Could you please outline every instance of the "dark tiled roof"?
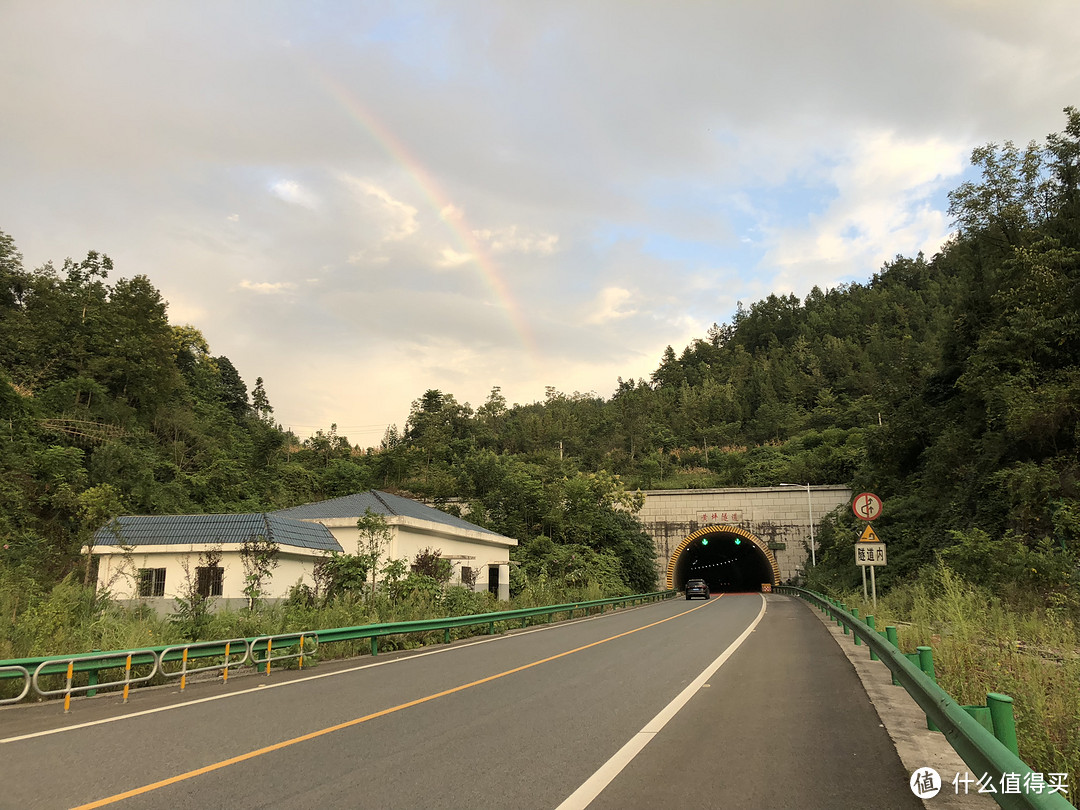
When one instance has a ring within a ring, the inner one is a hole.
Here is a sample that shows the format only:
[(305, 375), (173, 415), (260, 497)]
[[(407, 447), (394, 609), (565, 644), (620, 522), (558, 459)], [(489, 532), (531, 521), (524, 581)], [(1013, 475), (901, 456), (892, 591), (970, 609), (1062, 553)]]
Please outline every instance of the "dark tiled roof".
[(237, 545), (260, 535), (275, 542), (279, 545), (329, 551), (343, 550), (328, 529), (322, 525), (294, 520), (273, 513), (255, 514), (225, 514), (158, 516), (123, 516), (116, 519), (120, 537), (109, 527), (100, 528), (93, 537), (96, 545), (171, 545), (188, 545), (196, 543), (218, 543), (224, 546)]
[(306, 520), (337, 518), (348, 518), (357, 519), (365, 514), (366, 509), (384, 516), (401, 516), (434, 522), (460, 529), (501, 536), (494, 532), (414, 500), (380, 491), (370, 490), (315, 503), (280, 510), (274, 514), (293, 519)]

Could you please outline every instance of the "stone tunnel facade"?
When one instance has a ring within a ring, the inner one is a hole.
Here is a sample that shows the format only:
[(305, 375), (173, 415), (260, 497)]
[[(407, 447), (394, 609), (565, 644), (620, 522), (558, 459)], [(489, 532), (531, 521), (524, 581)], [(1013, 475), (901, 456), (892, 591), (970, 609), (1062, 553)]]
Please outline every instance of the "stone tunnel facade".
[(826, 514), (851, 502), (852, 493), (848, 488), (838, 485), (810, 486), (809, 498), (806, 487), (731, 488), (715, 489), (646, 491), (644, 506), (638, 514), (646, 532), (653, 538), (657, 555), (658, 580), (663, 588), (669, 569), (688, 536), (712, 526), (728, 526), (740, 528), (760, 539), (773, 554), (781, 583), (799, 576), (810, 564), (810, 522), (812, 513), (815, 532)]

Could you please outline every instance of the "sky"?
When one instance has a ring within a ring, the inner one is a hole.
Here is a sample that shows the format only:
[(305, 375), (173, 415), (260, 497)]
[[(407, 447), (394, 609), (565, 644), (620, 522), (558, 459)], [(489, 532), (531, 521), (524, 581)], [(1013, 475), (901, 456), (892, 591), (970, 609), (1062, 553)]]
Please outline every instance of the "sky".
[(626, 0), (399, 2), (258, 2), (0, 0), (0, 229), (13, 237), (28, 269), (98, 250), (114, 259), (113, 279), (145, 274), (169, 302), (169, 321), (201, 329), (214, 355), (227, 355), (251, 389), (261, 376), (279, 422), (302, 437), (332, 425), (360, 447), (377, 446), (389, 424), (404, 427), (412, 401), (436, 388), (478, 408), (496, 385), (511, 404), (542, 401), (547, 388), (610, 397), (619, 379), (650, 377), (667, 345), (681, 349), (762, 297), (866, 281), (895, 255), (935, 254), (950, 234), (947, 193), (972, 175), (970, 151), (989, 142), (1041, 140), (1064, 127), (1063, 106), (1080, 104), (1080, 10), (1075, 1), (932, 0), (886, 3), (872, 0), (644, 2)]

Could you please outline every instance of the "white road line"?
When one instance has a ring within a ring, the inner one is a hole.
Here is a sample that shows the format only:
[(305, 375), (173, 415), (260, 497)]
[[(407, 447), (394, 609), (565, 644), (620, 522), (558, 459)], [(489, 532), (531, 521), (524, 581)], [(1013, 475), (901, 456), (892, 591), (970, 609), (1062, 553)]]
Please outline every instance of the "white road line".
[(766, 601), (763, 595), (759, 614), (737, 639), (694, 680), (576, 790), (558, 806), (557, 810), (584, 810), (689, 701), (729, 658), (755, 629), (766, 613)]
[[(0, 739), (0, 745), (63, 733), (197, 705), (287, 686), (348, 674), (370, 668), (392, 664), (478, 645), (556, 629), (560, 627), (621, 615), (614, 612), (609, 614), (601, 614), (515, 632), (477, 640), (463, 644), (438, 648), (388, 660), (373, 662), (341, 670), (271, 683), (264, 683), (252, 688), (207, 697), (97, 720)], [(627, 608), (634, 610), (644, 605)]]

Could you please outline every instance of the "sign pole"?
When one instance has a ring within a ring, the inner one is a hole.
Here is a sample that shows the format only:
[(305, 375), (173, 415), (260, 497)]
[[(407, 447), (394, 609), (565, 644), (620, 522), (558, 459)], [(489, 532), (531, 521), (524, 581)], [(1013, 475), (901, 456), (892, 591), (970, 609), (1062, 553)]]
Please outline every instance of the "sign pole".
[(862, 580), (864, 600), (868, 599), (867, 585), (866, 568), (871, 566), (860, 566), (862, 573)]
[(870, 575), (871, 581), (871, 585), (873, 597), (873, 604), (875, 612), (877, 608), (876, 595), (876, 585), (875, 572), (874, 570), (875, 566), (869, 566), (871, 569)]

